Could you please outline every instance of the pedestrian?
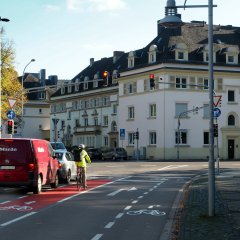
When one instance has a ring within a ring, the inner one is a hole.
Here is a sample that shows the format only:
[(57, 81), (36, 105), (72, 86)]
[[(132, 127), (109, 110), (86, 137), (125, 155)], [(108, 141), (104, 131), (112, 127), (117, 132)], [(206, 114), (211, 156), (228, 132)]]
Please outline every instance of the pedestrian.
[(78, 174), (82, 175), (82, 180), (83, 188), (86, 189), (87, 187), (86, 181), (87, 177), (87, 173), (86, 169), (87, 167), (87, 163), (91, 164), (91, 160), (88, 154), (85, 149), (85, 145), (83, 144), (81, 144), (78, 146), (79, 150), (80, 157), (79, 161), (76, 161), (77, 171)]

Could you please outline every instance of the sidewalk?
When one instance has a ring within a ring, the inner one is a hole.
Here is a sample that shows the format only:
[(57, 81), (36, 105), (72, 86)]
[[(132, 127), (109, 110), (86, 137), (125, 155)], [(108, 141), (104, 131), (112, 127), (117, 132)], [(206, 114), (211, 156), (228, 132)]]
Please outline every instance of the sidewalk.
[(170, 240), (240, 240), (240, 171), (231, 171), (226, 172), (220, 171), (220, 174), (215, 176), (215, 184), (216, 188), (215, 201), (215, 216), (211, 217), (208, 216), (208, 176), (202, 176), (190, 183), (185, 190), (181, 199), (178, 211), (175, 214)]

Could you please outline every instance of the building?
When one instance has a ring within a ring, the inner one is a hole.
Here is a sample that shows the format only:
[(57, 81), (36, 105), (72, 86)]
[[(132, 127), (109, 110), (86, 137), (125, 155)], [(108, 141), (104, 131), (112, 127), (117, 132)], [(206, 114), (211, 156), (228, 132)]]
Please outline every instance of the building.
[[(167, 29), (158, 25), (157, 35), (146, 47), (126, 53), (122, 52), (114, 52), (113, 57), (102, 59), (96, 62), (90, 58), (90, 65), (73, 78), (70, 84), (62, 86), (51, 98), (51, 118), (57, 118), (60, 122), (52, 133), (51, 138), (56, 137), (58, 130), (63, 132), (61, 138), (68, 144), (76, 145), (82, 142), (89, 146), (122, 146), (127, 149), (129, 156), (136, 158), (137, 152), (141, 153), (139, 158), (168, 160), (173, 159), (207, 159), (209, 152), (209, 109), (208, 54), (208, 27), (205, 22), (193, 21), (180, 27), (172, 29)], [(239, 119), (240, 113), (239, 103), (240, 97), (239, 91), (240, 85), (240, 66), (239, 62), (240, 28), (232, 26), (222, 26), (216, 25), (213, 33), (214, 47), (214, 102), (218, 116), (214, 119), (218, 132), (215, 132), (215, 154), (222, 159), (240, 159), (240, 123)], [(104, 85), (103, 72), (108, 71), (109, 83)], [(120, 138), (119, 133), (120, 129), (126, 134)], [(139, 140), (135, 139), (135, 134), (138, 130)], [(104, 122), (104, 118), (108, 119), (108, 125)], [(107, 105), (102, 105), (106, 98)]]
[(50, 103), (51, 105), (51, 130), (51, 141), (63, 141), (67, 147), (69, 147), (83, 143), (90, 147), (100, 147), (104, 146), (109, 147), (113, 147), (118, 146), (117, 112), (118, 104), (118, 78), (117, 59), (124, 53), (120, 52), (115, 52), (113, 58), (105, 58), (95, 62), (93, 58), (90, 59), (90, 65), (82, 71), (69, 82), (63, 83), (55, 93), (51, 97)]

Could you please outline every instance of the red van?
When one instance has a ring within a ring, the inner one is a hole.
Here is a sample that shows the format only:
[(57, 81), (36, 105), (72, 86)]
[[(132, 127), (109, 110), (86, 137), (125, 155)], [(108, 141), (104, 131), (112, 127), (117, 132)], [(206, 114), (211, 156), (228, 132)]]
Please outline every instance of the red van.
[(58, 160), (55, 158), (53, 150), (49, 141), (38, 139), (23, 139), (11, 138), (13, 139), (2, 138), (0, 141), (0, 186), (15, 187), (22, 186), (26, 186), (32, 191), (37, 194), (41, 192), (43, 184), (44, 185), (50, 184), (51, 188), (56, 188), (58, 185), (58, 171), (59, 167)]

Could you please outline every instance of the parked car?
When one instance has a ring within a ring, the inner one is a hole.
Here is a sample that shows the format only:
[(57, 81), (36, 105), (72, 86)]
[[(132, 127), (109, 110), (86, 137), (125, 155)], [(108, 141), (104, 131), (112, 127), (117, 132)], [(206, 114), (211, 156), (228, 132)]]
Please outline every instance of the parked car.
[(55, 150), (55, 155), (58, 160), (60, 164), (59, 173), (59, 177), (61, 181), (62, 179), (65, 183), (69, 183), (71, 179), (72, 180), (76, 180), (75, 179), (77, 175), (77, 170), (73, 154), (70, 152), (65, 150), (61, 150), (61, 149), (59, 150)]
[(104, 148), (106, 149), (102, 149), (102, 158), (105, 159), (110, 159), (115, 160), (120, 159), (118, 160), (122, 159), (127, 160), (128, 158), (128, 156), (126, 150), (123, 148)]
[(42, 190), (42, 186), (49, 184), (52, 188), (56, 188), (58, 185), (58, 179), (59, 163), (55, 157), (54, 152), (49, 142), (45, 140), (39, 139), (2, 138), (0, 141), (0, 186), (11, 187), (16, 187), (25, 186), (27, 187), (36, 194), (40, 193)]
[(63, 142), (50, 142), (53, 149), (55, 150), (59, 150), (59, 149), (63, 150), (67, 150)]
[(102, 151), (98, 148), (86, 148), (86, 150), (92, 161), (93, 160), (102, 160)]

